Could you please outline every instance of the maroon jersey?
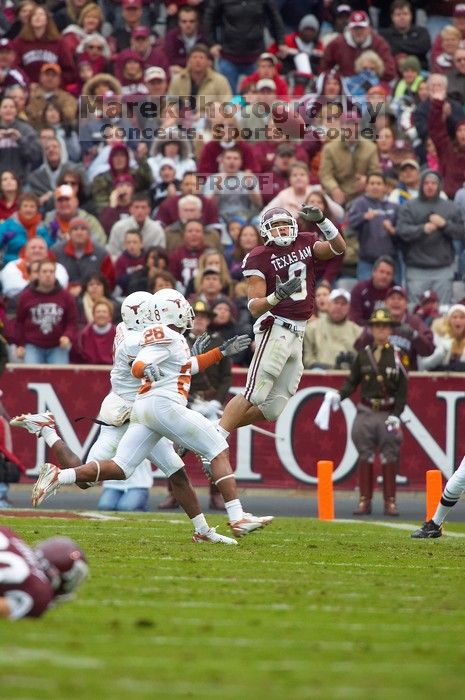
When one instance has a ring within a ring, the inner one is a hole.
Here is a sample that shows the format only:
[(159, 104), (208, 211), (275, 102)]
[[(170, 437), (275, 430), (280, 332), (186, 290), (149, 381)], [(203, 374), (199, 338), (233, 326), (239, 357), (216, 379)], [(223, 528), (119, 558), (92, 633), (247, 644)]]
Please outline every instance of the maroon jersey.
[(285, 247), (272, 244), (259, 246), (253, 249), (244, 259), (242, 269), (244, 277), (256, 275), (266, 280), (266, 296), (275, 291), (277, 274), (284, 283), (291, 277), (298, 276), (302, 279), (302, 291), (294, 294), (281, 302), (272, 309), (274, 315), (293, 321), (306, 321), (312, 316), (314, 305), (315, 270), (313, 250), (314, 245), (319, 239), (316, 233), (299, 233), (295, 241), (290, 245)]
[(38, 617), (46, 611), (54, 597), (54, 590), (49, 580), (41, 568), (38, 560), (32, 549), (25, 544), (16, 533), (6, 527), (0, 527), (0, 598), (5, 598), (8, 602), (11, 611), (9, 619), (18, 619), (24, 617)]

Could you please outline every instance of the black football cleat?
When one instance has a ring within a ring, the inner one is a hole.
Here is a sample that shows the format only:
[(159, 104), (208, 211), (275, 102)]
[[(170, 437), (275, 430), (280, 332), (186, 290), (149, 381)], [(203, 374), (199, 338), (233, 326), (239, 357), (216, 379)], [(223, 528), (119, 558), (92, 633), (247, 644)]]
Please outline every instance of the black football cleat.
[(422, 527), (415, 531), (411, 534), (411, 538), (417, 539), (438, 538), (442, 536), (442, 526), (436, 524), (432, 519), (423, 523)]

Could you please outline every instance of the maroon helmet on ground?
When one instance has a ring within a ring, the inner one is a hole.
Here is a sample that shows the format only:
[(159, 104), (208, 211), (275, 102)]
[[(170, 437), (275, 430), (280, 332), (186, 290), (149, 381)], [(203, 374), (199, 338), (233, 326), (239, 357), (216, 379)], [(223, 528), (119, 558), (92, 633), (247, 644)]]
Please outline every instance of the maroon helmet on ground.
[(71, 596), (87, 576), (89, 571), (86, 556), (78, 544), (68, 537), (56, 536), (38, 543), (34, 549), (35, 553), (39, 560), (55, 591), (55, 597), (63, 598)]
[[(292, 242), (296, 240), (298, 233), (298, 226), (297, 221), (288, 210), (278, 207), (274, 207), (264, 212), (261, 217), (259, 226), (260, 234), (265, 239), (265, 245), (274, 244), (281, 246), (289, 246)], [(280, 226), (289, 226), (287, 235), (281, 234), (277, 236), (272, 236), (272, 231)]]

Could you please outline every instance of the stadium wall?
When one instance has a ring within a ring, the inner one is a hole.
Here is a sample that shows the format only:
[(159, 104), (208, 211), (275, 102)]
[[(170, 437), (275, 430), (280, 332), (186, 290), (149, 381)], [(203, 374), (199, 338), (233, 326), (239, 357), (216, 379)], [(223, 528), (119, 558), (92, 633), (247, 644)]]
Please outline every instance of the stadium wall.
[[(341, 387), (345, 372), (315, 374), (306, 372), (296, 395), (275, 424), (262, 423), (259, 427), (265, 434), (252, 428), (242, 428), (231, 439), (231, 458), (240, 486), (297, 489), (315, 485), (317, 459), (330, 459), (334, 461), (334, 479), (338, 489), (352, 488), (356, 485), (355, 470), (357, 455), (350, 437), (350, 430), (356, 411), (357, 395), (343, 403), (340, 411), (331, 415), (330, 431), (322, 432), (313, 422), (326, 390)], [(426, 469), (439, 468), (447, 479), (465, 454), (465, 431), (458, 428), (465, 424), (465, 374), (412, 373), (410, 377), (408, 406), (404, 414), (404, 437), (398, 483), (408, 490), (424, 490)], [(109, 368), (100, 366), (43, 366), (27, 367), (8, 365), (1, 379), (4, 405), (11, 416), (21, 413), (52, 410), (62, 436), (80, 457), (84, 457), (98, 430), (92, 418), (97, 416), (101, 400), (109, 390)], [(13, 428), (13, 449), (28, 468), (28, 475), (32, 478), (41, 463), (52, 458), (43, 441)], [(206, 485), (198, 459), (188, 455), (186, 460), (193, 482), (197, 485)], [(236, 369), (233, 374), (232, 393), (237, 393), (245, 383), (246, 370)]]

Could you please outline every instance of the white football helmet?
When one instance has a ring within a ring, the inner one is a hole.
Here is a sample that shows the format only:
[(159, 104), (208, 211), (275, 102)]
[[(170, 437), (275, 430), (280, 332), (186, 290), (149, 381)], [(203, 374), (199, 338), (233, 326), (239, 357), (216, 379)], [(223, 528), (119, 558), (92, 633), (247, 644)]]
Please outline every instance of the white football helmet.
[(121, 311), (121, 317), (128, 330), (140, 330), (153, 324), (152, 307), (152, 303), (153, 295), (148, 292), (139, 291), (129, 294), (122, 304)]
[(152, 297), (152, 314), (153, 322), (158, 322), (168, 326), (172, 325), (176, 327), (180, 333), (184, 333), (186, 329), (191, 329), (195, 314), (191, 306), (184, 296), (176, 290), (166, 288), (158, 291)]
[[(295, 241), (298, 234), (298, 226), (297, 221), (288, 210), (279, 207), (275, 207), (263, 213), (260, 219), (259, 230), (262, 237), (265, 241), (265, 245), (274, 244), (281, 246), (288, 246)], [(278, 227), (278, 224), (282, 226), (284, 225), (289, 227), (289, 231), (287, 235), (272, 236), (272, 231)]]

